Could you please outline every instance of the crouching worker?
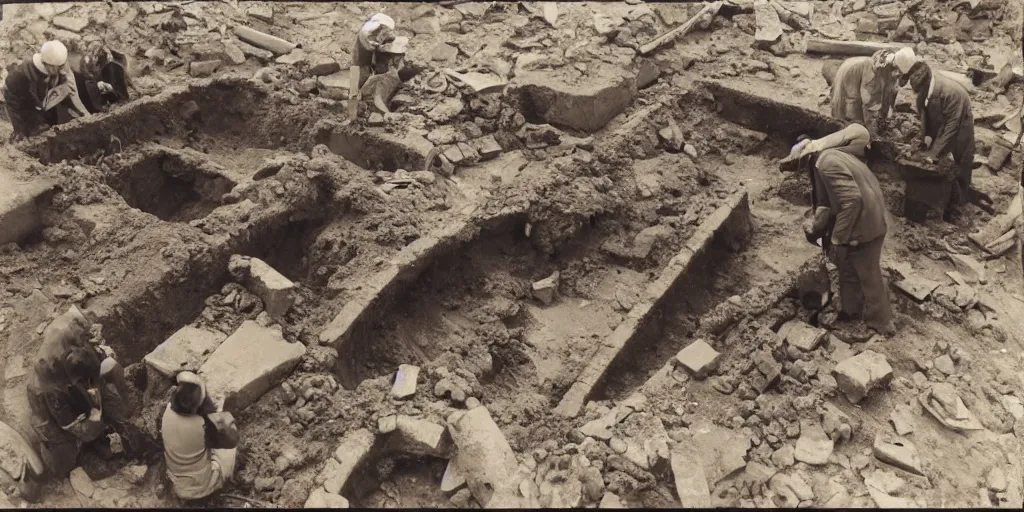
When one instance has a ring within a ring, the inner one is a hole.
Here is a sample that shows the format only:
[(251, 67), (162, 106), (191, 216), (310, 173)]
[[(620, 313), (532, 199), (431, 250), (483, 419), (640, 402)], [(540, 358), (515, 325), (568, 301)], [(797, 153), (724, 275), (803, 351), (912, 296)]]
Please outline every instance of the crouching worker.
[(105, 112), (114, 104), (126, 102), (129, 98), (129, 89), (130, 83), (127, 72), (127, 57), (123, 54), (102, 46), (95, 46), (82, 53), (74, 52), (69, 59), (69, 64), (74, 73), (77, 88), (80, 92), (81, 100), (89, 112), (95, 114)]
[(362, 26), (357, 34), (353, 52), (353, 66), (358, 67), (359, 77), (358, 86), (362, 87), (370, 76), (387, 72), (389, 68), (388, 56), (384, 51), (387, 44), (395, 40), (395, 22), (391, 17), (385, 14), (379, 13), (373, 16)]
[(32, 136), (53, 126), (67, 122), (75, 118), (90, 115), (80, 98), (75, 78), (68, 64), (68, 49), (59, 41), (48, 41), (42, 45), (39, 53), (35, 53), (32, 58), (11, 66), (4, 87), (4, 96), (8, 117), (14, 130), (11, 138), (16, 139)]
[[(843, 322), (862, 317), (868, 327), (886, 336), (894, 334), (893, 316), (885, 281), (881, 271), (881, 252), (887, 229), (884, 200), (879, 183), (869, 168), (861, 161), (870, 142), (869, 132), (862, 125), (853, 124), (840, 131), (818, 140), (803, 140), (794, 147), (788, 159), (799, 159), (800, 166), (808, 169), (811, 181), (812, 203), (817, 218), (806, 234), (808, 241), (817, 244), (818, 239), (824, 239), (822, 246), (831, 247), (832, 258), (838, 268), (841, 305), (838, 321)], [(820, 204), (828, 209), (818, 210)], [(819, 217), (827, 214), (827, 219)]]
[(162, 417), (161, 434), (163, 439), (168, 476), (171, 481), (175, 495), (182, 499), (191, 500), (204, 498), (221, 489), (234, 474), (237, 456), (238, 432), (230, 413), (218, 413), (206, 393), (205, 383), (197, 374), (186, 371), (178, 374), (176, 387), (172, 391), (171, 400)]
[(101, 393), (97, 386), (101, 364), (95, 352), (83, 347), (72, 347), (62, 359), (40, 359), (34, 367), (27, 388), (31, 426), (34, 433), (38, 439), (39, 453), (50, 476), (64, 478), (74, 467), (83, 446), (100, 438), (106, 429), (103, 419)]

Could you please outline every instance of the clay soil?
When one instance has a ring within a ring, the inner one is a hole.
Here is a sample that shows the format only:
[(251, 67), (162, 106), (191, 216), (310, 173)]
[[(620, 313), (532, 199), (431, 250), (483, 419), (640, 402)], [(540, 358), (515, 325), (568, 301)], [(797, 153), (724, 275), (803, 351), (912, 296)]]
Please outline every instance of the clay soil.
[[(760, 306), (752, 298), (821, 253), (799, 233), (811, 200), (805, 176), (777, 170), (793, 140), (752, 131), (721, 118), (715, 100), (697, 83), (705, 78), (828, 114), (822, 59), (796, 51), (808, 39), (853, 36), (858, 17), (891, 2), (816, 2), (809, 30), (788, 30), (770, 51), (754, 47), (755, 14), (725, 16), (650, 55), (660, 75), (620, 114), (594, 134), (546, 126), (558, 139), (538, 145), (519, 135), (537, 120), (501, 92), (475, 97), (452, 86), (440, 95), (429, 91), (441, 67), (538, 72), (574, 88), (636, 70), (634, 47), (690, 18), (700, 5), (560, 3), (554, 26), (545, 21), (540, 4), (302, 4), (231, 2), (191, 2), (174, 8), (152, 3), (4, 5), (0, 34), (0, 64), (26, 57), (46, 38), (104, 42), (130, 55), (140, 99), (116, 108), (127, 111), (151, 100), (166, 106), (156, 115), (139, 113), (137, 129), (164, 122), (162, 134), (137, 145), (106, 136), (53, 149), (42, 139), (0, 147), (0, 166), (18, 180), (51, 179), (60, 184), (37, 236), (0, 248), (0, 366), (4, 369), (0, 417), (15, 423), (25, 416), (24, 381), (45, 324), (72, 305), (107, 315), (93, 337), (116, 350), (144, 406), (138, 425), (154, 443), (166, 391), (146, 383), (143, 356), (186, 324), (230, 334), (245, 320), (270, 323), (260, 299), (230, 279), (226, 260), (234, 252), (263, 259), (298, 285), (296, 305), (280, 323), (286, 340), (305, 344), (308, 351), (293, 373), (238, 416), (244, 456), (236, 481), (199, 506), (302, 506), (342, 436), (397, 412), (438, 422), (475, 400), (485, 406), (543, 493), (551, 461), (581, 452), (601, 474), (600, 485), (590, 481), (582, 503), (592, 508), (613, 492), (627, 507), (669, 507), (681, 504), (673, 472), (632, 462), (615, 441), (584, 441), (583, 425), (627, 404), (633, 413), (613, 429), (613, 439), (634, 447), (659, 436), (681, 446), (710, 431), (704, 445), (750, 442), (743, 470), (710, 484), (713, 506), (775, 507), (785, 504), (786, 492), (756, 476), (758, 468), (807, 482), (813, 506), (1022, 506), (1020, 446), (1024, 364), (1024, 278), (1017, 249), (986, 262), (988, 282), (972, 285), (989, 311), (981, 316), (931, 300), (918, 303), (890, 285), (898, 333), (890, 338), (795, 353), (773, 331), (793, 317), (818, 326), (825, 313), (805, 309), (793, 299)], [(493, 134), (504, 152), (495, 159), (459, 168), (453, 177), (390, 165), (397, 158), (368, 149), (369, 163), (345, 161), (317, 134), (344, 121), (344, 109), (304, 67), (250, 56), (240, 65), (222, 64), (208, 98), (168, 95), (164, 89), (199, 83), (187, 63), (220, 54), (234, 23), (246, 23), (301, 44), (308, 56), (330, 55), (345, 69), (354, 32), (369, 15), (387, 11), (412, 38), (408, 60), (425, 70), (403, 85), (382, 130), (397, 137), (414, 132), (438, 144)], [(661, 315), (658, 333), (646, 333), (619, 353), (580, 416), (569, 420), (552, 412), (592, 357), (706, 218), (742, 187), (749, 196), (752, 230), (744, 247), (713, 247), (713, 257), (687, 278)], [(937, 68), (960, 72), (977, 63), (1020, 65), (1020, 3), (986, 1), (957, 31), (985, 31), (987, 36), (939, 35), (949, 3), (926, 0), (910, 42)], [(949, 252), (983, 257), (967, 238), (993, 217), (972, 205), (950, 223), (913, 224), (902, 216), (903, 182), (880, 173), (891, 215), (882, 263), (890, 283), (909, 273), (948, 283)], [(343, 493), (355, 507), (480, 507), (439, 490), (445, 459), (386, 453), (365, 462)], [(480, 228), (446, 247), (413, 279), (389, 293), (354, 330), (357, 347), (350, 355), (319, 344), (319, 333), (404, 248), (459, 223)], [(169, 494), (158, 447), (118, 464), (87, 498), (66, 480), (49, 483), (39, 507), (154, 507), (183, 505)], [(852, 406), (829, 376), (842, 350), (881, 352), (893, 368), (893, 383)], [(928, 381), (951, 383), (986, 429), (965, 436), (942, 427), (916, 404)], [(909, 418), (924, 477), (894, 468), (871, 455), (876, 435), (891, 432), (894, 410)], [(806, 422), (851, 428), (824, 466), (784, 461)], [(974, 173), (974, 187), (992, 196), (996, 212), (1005, 211), (1016, 192), (1021, 158), (1015, 153), (998, 172), (984, 166)], [(702, 381), (665, 366), (699, 335), (723, 354), (718, 370)], [(986, 119), (1021, 103), (1021, 82), (1002, 90), (973, 89), (975, 124), (1002, 138)], [(399, 402), (388, 395), (399, 364), (421, 366), (417, 395)], [(778, 384), (762, 393), (752, 388), (758, 353), (776, 360), (784, 372)], [(716, 336), (702, 331), (719, 309), (731, 303), (745, 309), (735, 326)], [(558, 294), (551, 305), (536, 299), (530, 285), (558, 271)], [(888, 502), (869, 491), (865, 480), (891, 483)], [(148, 465), (145, 479), (129, 483), (121, 467)], [(933, 361), (944, 354), (957, 361), (952, 375), (937, 370)], [(57, 25), (64, 17), (90, 20), (78, 33)], [(901, 119), (913, 124), (908, 91), (900, 91)], [(207, 180), (199, 193), (174, 178), (182, 174)], [(677, 125), (683, 144), (675, 147), (658, 132)], [(617, 36), (598, 35), (605, 18), (616, 21)], [(1011, 479), (1001, 490), (991, 482), (994, 470)], [(6, 140), (11, 125), (0, 119), (0, 137)], [(270, 8), (270, 21), (252, 14)], [(186, 28), (167, 29), (179, 17)]]

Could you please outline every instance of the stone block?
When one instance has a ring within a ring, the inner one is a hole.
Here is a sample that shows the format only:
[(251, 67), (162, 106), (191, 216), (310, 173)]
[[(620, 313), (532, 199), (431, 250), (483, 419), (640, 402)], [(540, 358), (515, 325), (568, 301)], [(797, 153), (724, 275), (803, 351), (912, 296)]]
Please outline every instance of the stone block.
[(564, 127), (588, 133), (595, 133), (628, 108), (637, 96), (636, 76), (609, 65), (606, 70), (594, 70), (593, 76), (604, 77), (580, 86), (574, 86), (563, 83), (547, 71), (530, 71), (518, 72), (509, 93), (518, 97), (521, 104), (528, 107), (531, 116), (557, 127)]
[(327, 76), (339, 72), (341, 68), (340, 64), (332, 57), (325, 55), (319, 55), (312, 58), (309, 63), (309, 73), (314, 76)]
[(921, 465), (921, 461), (915, 445), (906, 438), (880, 432), (876, 437), (873, 446), (873, 454), (879, 461), (920, 476), (924, 476)]
[(721, 354), (716, 351), (708, 344), (704, 340), (698, 339), (683, 349), (676, 355), (675, 360), (687, 370), (694, 378), (701, 379), (707, 376), (709, 372), (713, 371), (717, 364)]
[(679, 451), (673, 451), (671, 457), (671, 464), (677, 496), (683, 508), (709, 508), (711, 504), (711, 496), (707, 477), (700, 462), (692, 459)]
[(55, 16), (52, 21), (53, 25), (61, 29), (67, 30), (72, 32), (79, 33), (89, 24), (89, 19), (81, 16)]
[(396, 421), (396, 430), (401, 438), (407, 451), (418, 454), (429, 455), (442, 455), (450, 443), (445, 427), (429, 421), (404, 415), (398, 415)]
[(834, 449), (834, 443), (827, 435), (819, 422), (811, 420), (806, 420), (801, 422), (800, 436), (797, 441), (794, 452), (794, 457), (796, 461), (803, 462), (812, 465), (826, 465)]
[(442, 492), (454, 492), (466, 484), (466, 478), (460, 473), (454, 460), (450, 460), (443, 475), (440, 487)]
[(322, 488), (316, 488), (310, 494), (304, 505), (305, 509), (345, 509), (349, 508), (349, 503), (347, 499), (337, 494), (329, 493)]
[(960, 254), (950, 253), (949, 256), (957, 270), (969, 284), (977, 283), (986, 284), (986, 276), (985, 267), (983, 263), (970, 256)]
[(549, 305), (554, 301), (559, 284), (560, 273), (556, 270), (552, 275), (544, 279), (534, 282), (532, 286), (533, 295), (545, 305)]
[(493, 135), (488, 135), (474, 140), (473, 143), (474, 148), (479, 154), (481, 162), (497, 157), (502, 151), (502, 147), (497, 142)]
[(208, 395), (225, 410), (241, 410), (249, 406), (270, 389), (273, 384), (288, 374), (305, 354), (305, 347), (300, 343), (288, 343), (279, 330), (259, 326), (256, 322), (248, 320), (220, 345), (200, 369), (207, 380)]
[(833, 372), (840, 389), (852, 404), (858, 403), (867, 396), (869, 392), (878, 387), (886, 385), (893, 378), (893, 370), (883, 355), (870, 350), (866, 350), (858, 355), (840, 362), (836, 366)]
[(188, 71), (190, 76), (198, 78), (209, 77), (218, 70), (222, 63), (222, 61), (218, 59), (213, 60), (199, 61), (194, 61), (189, 64), (189, 69)]
[(466, 477), (468, 486), (477, 502), (486, 507), (493, 502), (507, 505), (522, 500), (518, 493), (518, 481), (513, 477), (517, 474), (519, 464), (508, 442), (491, 417), (486, 407), (481, 406), (468, 411), (455, 418), (453, 423), (449, 423), (449, 431), (457, 447), (456, 462), (461, 473)]
[(416, 366), (403, 364), (399, 366), (391, 392), (391, 395), (395, 398), (402, 399), (407, 398), (415, 394), (420, 368)]
[(787, 323), (780, 328), (779, 334), (787, 343), (804, 351), (813, 351), (821, 344), (828, 332), (823, 329), (813, 327), (799, 320), (794, 320)]
[(324, 471), (329, 473), (324, 476), (324, 488), (328, 493), (339, 494), (354, 471), (370, 453), (376, 439), (375, 435), (369, 430), (364, 428), (348, 433), (336, 449), (334, 455), (335, 460), (340, 464), (336, 465), (328, 465)]
[(233, 277), (260, 297), (268, 314), (277, 321), (283, 320), (285, 314), (292, 306), (294, 302), (295, 284), (291, 281), (260, 259), (237, 255), (232, 255), (229, 264), (229, 269)]
[(171, 378), (181, 370), (195, 371), (199, 369), (208, 358), (225, 340), (227, 336), (218, 332), (201, 329), (191, 326), (185, 326), (176, 332), (150, 353), (144, 357), (145, 363), (150, 367), (166, 377)]
[(0, 245), (4, 245), (22, 240), (23, 238), (36, 232), (42, 228), (41, 214), (39, 206), (51, 196), (50, 192), (56, 187), (56, 182), (45, 180), (37, 180), (30, 182), (18, 182), (0, 172), (0, 190), (5, 191), (0, 196)]

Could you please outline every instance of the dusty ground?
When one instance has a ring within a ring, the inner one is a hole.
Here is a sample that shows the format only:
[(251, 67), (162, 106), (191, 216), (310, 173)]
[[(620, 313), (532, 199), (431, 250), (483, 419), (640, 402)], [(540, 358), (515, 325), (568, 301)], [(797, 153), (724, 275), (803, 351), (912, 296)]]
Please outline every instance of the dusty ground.
[[(44, 324), (72, 303), (97, 311), (118, 310), (137, 295), (136, 324), (106, 328), (101, 335), (138, 377), (141, 357), (184, 324), (231, 333), (246, 319), (265, 321), (261, 302), (218, 270), (209, 276), (176, 270), (199, 255), (216, 262), (250, 214), (242, 205), (251, 200), (266, 215), (287, 210), (287, 222), (232, 251), (261, 257), (299, 285), (299, 302), (282, 323), (286, 339), (307, 344), (308, 354), (287, 381), (238, 416), (247, 460), (226, 493), (280, 506), (300, 507), (341, 437), (358, 428), (378, 429), (378, 418), (401, 412), (439, 422), (473, 398), (488, 408), (526, 469), (539, 473), (535, 488), (551, 490), (557, 463), (580, 451), (600, 475), (580, 481), (588, 507), (615, 493), (627, 507), (679, 506), (673, 472), (633, 462), (633, 447), (660, 436), (679, 446), (750, 445), (741, 471), (710, 485), (717, 506), (781, 506), (794, 496), (816, 506), (1021, 506), (1020, 439), (1024, 326), (1024, 279), (1016, 250), (987, 262), (988, 282), (971, 285), (984, 309), (916, 302), (890, 286), (899, 333), (892, 339), (792, 353), (773, 331), (779, 318), (819, 319), (790, 300), (749, 316), (711, 343), (724, 355), (718, 373), (703, 381), (655, 373), (688, 344), (717, 305), (743, 301), (818, 252), (798, 234), (809, 199), (802, 177), (780, 173), (774, 163), (793, 143), (721, 120), (693, 83), (705, 77), (827, 113), (827, 87), (820, 73), (824, 59), (802, 53), (806, 38), (853, 38), (860, 18), (902, 3), (815, 2), (809, 30), (789, 30), (767, 51), (754, 46), (755, 14), (720, 15), (709, 26), (651, 54), (661, 74), (622, 114), (593, 135), (550, 128), (561, 140), (541, 145), (517, 136), (530, 116), (497, 93), (475, 97), (450, 87), (443, 95), (430, 92), (440, 68), (489, 69), (507, 75), (536, 70), (567, 85), (589, 84), (634, 69), (635, 46), (688, 19), (700, 5), (559, 3), (553, 27), (538, 4), (469, 3), (453, 9), (420, 4), (187, 3), (177, 11), (152, 3), (4, 5), (0, 59), (25, 58), (44, 39), (100, 40), (131, 56), (138, 91), (152, 97), (168, 86), (195, 82), (188, 63), (220, 58), (215, 76), (249, 78), (270, 66), (279, 76), (264, 92), (218, 97), (220, 111), (168, 112), (164, 137), (104, 154), (101, 146), (48, 166), (20, 152), (35, 146), (0, 146), (0, 164), (16, 179), (52, 178), (62, 184), (37, 238), (0, 249), (0, 360), (5, 364), (3, 418), (22, 412), (24, 374)], [(316, 126), (344, 120), (328, 80), (313, 78), (306, 63), (326, 55), (347, 68), (352, 35), (369, 14), (388, 12), (412, 41), (408, 60), (426, 68), (400, 89), (386, 132), (419, 134), (438, 144), (493, 134), (505, 151), (498, 159), (459, 169), (454, 179), (420, 175), (405, 189), (385, 185), (402, 174), (383, 163), (364, 170), (316, 144)], [(740, 185), (748, 191), (754, 230), (745, 251), (725, 254), (687, 284), (686, 299), (666, 310), (664, 331), (613, 364), (596, 398), (577, 419), (564, 419), (551, 412), (593, 355), (698, 226)], [(959, 73), (983, 63), (998, 71), (1006, 61), (1020, 71), (1020, 4), (998, 1), (966, 2), (970, 15), (928, 0), (909, 39), (934, 66)], [(474, 240), (435, 261), (358, 331), (359, 349), (337, 369), (338, 352), (317, 344), (318, 332), (403, 248), (450, 224), (482, 222), (523, 204), (522, 214), (484, 227)], [(881, 175), (892, 215), (882, 263), (891, 277), (911, 274), (950, 284), (948, 251), (983, 256), (966, 238), (991, 218), (973, 206), (953, 223), (912, 224), (901, 216), (902, 183)], [(472, 499), (438, 490), (445, 461), (390, 455), (367, 463), (366, 477), (346, 493), (353, 506), (395, 507), (478, 506)], [(52, 483), (41, 506), (178, 506), (166, 491), (158, 452), (120, 466), (149, 465), (145, 479), (131, 484), (121, 470), (87, 497), (66, 481)], [(854, 407), (828, 376), (840, 354), (868, 349), (884, 354), (895, 372), (892, 384)], [(987, 429), (962, 436), (936, 423), (916, 402), (928, 382), (949, 382)], [(233, 23), (246, 23), (302, 45), (306, 62), (292, 65), (253, 55), (234, 65), (224, 44), (240, 47), (230, 32)], [(876, 434), (891, 432), (893, 410), (908, 418), (925, 477), (895, 469), (871, 456)], [(186, 197), (147, 166), (168, 157), (188, 168), (210, 166), (233, 182), (206, 198)], [(834, 436), (837, 424), (850, 424), (850, 433), (821, 467), (786, 459), (808, 420)], [(976, 126), (1013, 140), (1012, 130), (990, 131), (992, 119), (1021, 103), (1022, 83), (1001, 90), (973, 90)], [(1014, 154), (1001, 170), (975, 170), (974, 184), (1005, 210), (1015, 193), (1021, 158)], [(419, 392), (409, 401), (390, 400), (391, 375), (399, 364), (421, 365)], [(751, 388), (751, 360), (766, 353), (785, 369), (779, 384), (761, 394)], [(625, 405), (635, 412), (614, 428), (612, 440), (586, 441), (581, 426)], [(547, 306), (532, 297), (530, 284), (560, 271), (559, 299)], [(197, 282), (196, 291), (171, 300), (143, 288), (179, 278)], [(137, 382), (147, 408), (141, 425), (153, 434), (163, 399)], [(671, 148), (657, 134), (673, 121), (685, 146)], [(935, 369), (934, 358), (948, 353), (956, 363), (952, 376)], [(75, 33), (58, 27), (58, 16), (90, 21)], [(456, 383), (466, 397), (433, 392), (439, 382)], [(241, 506), (239, 499), (219, 496), (204, 505)], [(608, 38), (597, 30), (608, 22), (620, 29)], [(982, 156), (992, 147), (979, 135)], [(1000, 486), (998, 471), (1014, 480)], [(898, 103), (913, 103), (905, 90)], [(0, 120), (4, 140), (11, 127)]]

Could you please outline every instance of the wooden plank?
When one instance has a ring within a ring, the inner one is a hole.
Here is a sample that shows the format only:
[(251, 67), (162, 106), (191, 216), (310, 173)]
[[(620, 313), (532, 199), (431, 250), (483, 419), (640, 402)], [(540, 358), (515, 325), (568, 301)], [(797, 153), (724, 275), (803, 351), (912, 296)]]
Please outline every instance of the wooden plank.
[(822, 39), (809, 39), (807, 42), (805, 53), (810, 54), (818, 54), (838, 56), (870, 56), (879, 50), (886, 49), (898, 50), (906, 46), (898, 44), (860, 41), (842, 41)]
[(697, 24), (706, 19), (709, 21), (717, 14), (723, 3), (722, 1), (716, 1), (706, 5), (703, 9), (680, 26), (673, 29), (640, 46), (639, 51), (641, 55), (646, 55), (663, 45), (684, 35), (691, 31)]

